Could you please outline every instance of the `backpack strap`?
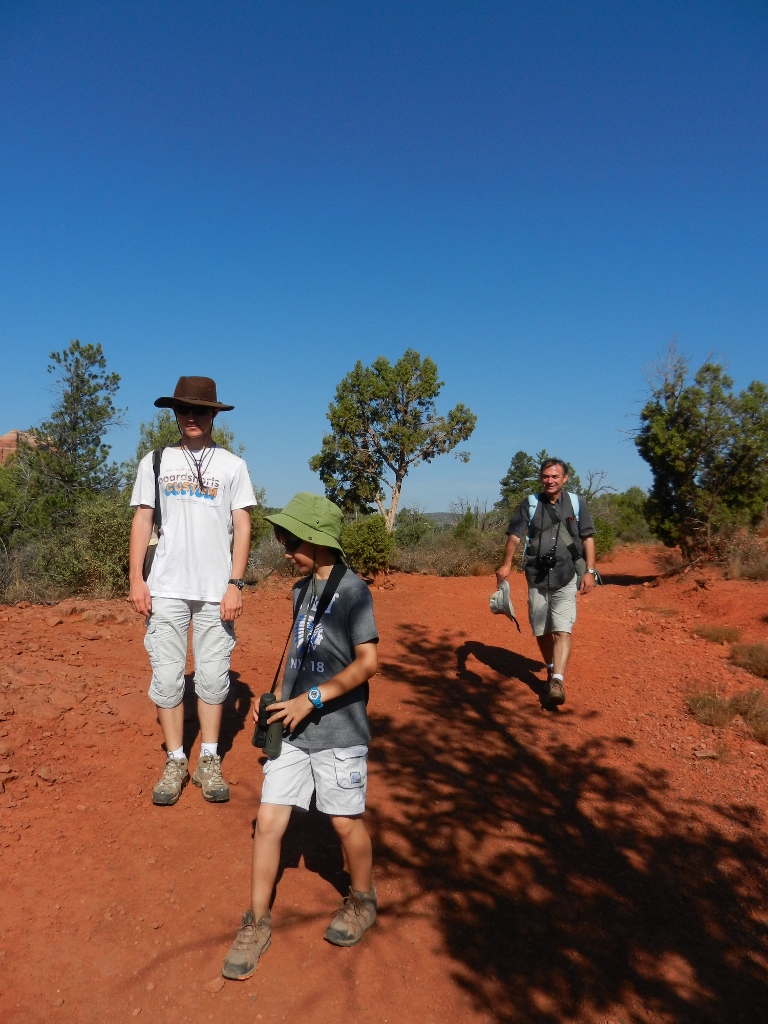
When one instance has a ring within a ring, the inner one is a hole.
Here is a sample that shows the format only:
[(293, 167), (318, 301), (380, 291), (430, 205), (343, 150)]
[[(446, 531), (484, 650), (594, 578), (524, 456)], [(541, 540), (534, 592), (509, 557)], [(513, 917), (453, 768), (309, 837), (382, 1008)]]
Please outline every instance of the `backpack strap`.
[(158, 535), (162, 524), (162, 517), (160, 505), (160, 492), (159, 479), (162, 455), (165, 448), (161, 447), (154, 450), (152, 461), (154, 477), (155, 491), (155, 504), (153, 512), (153, 524)]
[(527, 550), (529, 543), (531, 525), (539, 502), (538, 495), (528, 495), (527, 501), (529, 514), (528, 528), (526, 532), (525, 542), (521, 559), (521, 571), (525, 570), (525, 562)]
[(570, 499), (577, 527), (579, 523), (580, 511), (580, 502), (578, 494), (574, 492), (567, 492)]

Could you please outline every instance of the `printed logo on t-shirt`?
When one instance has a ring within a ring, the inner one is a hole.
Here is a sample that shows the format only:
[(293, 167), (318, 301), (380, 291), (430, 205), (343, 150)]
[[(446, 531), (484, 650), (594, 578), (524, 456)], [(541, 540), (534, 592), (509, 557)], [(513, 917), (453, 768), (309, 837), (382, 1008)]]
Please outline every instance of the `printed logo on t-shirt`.
[(211, 504), (217, 506), (221, 504), (220, 487), (220, 480), (213, 476), (204, 476), (202, 489), (197, 476), (189, 472), (179, 471), (181, 472), (162, 474), (159, 479), (163, 493), (167, 499), (180, 499), (205, 504)]
[[(298, 616), (294, 630), (294, 640), (299, 656), (303, 653), (304, 649), (309, 641), (309, 650), (313, 652), (322, 644), (324, 637), (324, 632), (322, 619), (315, 627), (315, 618), (320, 598), (315, 598), (307, 612)], [(339, 597), (339, 593), (334, 593), (328, 608), (324, 614), (327, 615), (332, 613), (334, 605)]]

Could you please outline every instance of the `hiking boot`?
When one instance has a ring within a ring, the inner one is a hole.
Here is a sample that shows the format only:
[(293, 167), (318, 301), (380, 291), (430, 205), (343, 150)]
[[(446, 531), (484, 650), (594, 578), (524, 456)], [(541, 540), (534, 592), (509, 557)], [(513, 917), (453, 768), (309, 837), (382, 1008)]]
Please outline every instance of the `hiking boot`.
[(255, 971), (260, 957), (271, 945), (271, 913), (264, 916), (254, 925), (252, 912), (249, 908), (243, 916), (241, 926), (231, 948), (226, 957), (221, 972), (224, 977), (231, 980), (245, 980), (251, 977)]
[(552, 706), (558, 706), (564, 704), (565, 700), (565, 696), (564, 687), (562, 681), (558, 679), (551, 679), (548, 688), (546, 695), (547, 702)]
[(188, 763), (187, 758), (177, 759), (168, 757), (166, 763), (163, 775), (152, 791), (152, 802), (156, 805), (173, 805), (178, 801), (183, 788), (189, 780)]
[(345, 899), (343, 905), (325, 932), (325, 938), (333, 944), (340, 946), (351, 946), (356, 944), (362, 939), (364, 932), (375, 923), (377, 915), (377, 896), (374, 884), (370, 893), (358, 892), (350, 887), (349, 894)]
[(200, 757), (191, 781), (198, 787), (202, 788), (203, 795), (206, 800), (212, 802), (227, 802), (230, 798), (229, 788), (222, 776), (221, 769), (221, 756), (208, 754)]

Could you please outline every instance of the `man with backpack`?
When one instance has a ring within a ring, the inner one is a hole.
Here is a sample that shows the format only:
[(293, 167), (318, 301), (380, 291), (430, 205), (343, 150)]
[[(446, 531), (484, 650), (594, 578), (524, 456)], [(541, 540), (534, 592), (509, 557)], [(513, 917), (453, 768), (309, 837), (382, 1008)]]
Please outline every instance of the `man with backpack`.
[(543, 696), (549, 706), (561, 705), (565, 702), (564, 676), (571, 649), (571, 633), (576, 617), (576, 593), (588, 594), (599, 579), (595, 565), (594, 525), (585, 501), (576, 494), (567, 492), (568, 466), (560, 459), (547, 459), (540, 468), (541, 493), (528, 497), (521, 503), (509, 524), (503, 562), (495, 574), (499, 588), (511, 572), (513, 558), (522, 538), (526, 538), (522, 565), (529, 587), (529, 620), (547, 668), (547, 681)]
[[(152, 790), (152, 802), (161, 806), (175, 805), (190, 778), (187, 754), (183, 748), (185, 672), (189, 629), (193, 630), (194, 680), (201, 734), (200, 756), (192, 780), (207, 801), (217, 803), (229, 800), (229, 788), (222, 775), (218, 743), (224, 702), (230, 688), (230, 657), (235, 644), (234, 620), (243, 613), (242, 591), (250, 544), (251, 523), (249, 509), (257, 504), (245, 461), (212, 441), (213, 421), (218, 412), (235, 408), (218, 401), (215, 381), (207, 377), (181, 376), (173, 395), (157, 398), (154, 406), (173, 410), (180, 430), (179, 444), (150, 452), (141, 460), (130, 503), (135, 509), (130, 542), (130, 603), (147, 621), (145, 644), (153, 673), (148, 695), (156, 706), (167, 755), (162, 776)], [(147, 556), (152, 547), (156, 550), (151, 561)], [(153, 532), (160, 538), (153, 546)]]

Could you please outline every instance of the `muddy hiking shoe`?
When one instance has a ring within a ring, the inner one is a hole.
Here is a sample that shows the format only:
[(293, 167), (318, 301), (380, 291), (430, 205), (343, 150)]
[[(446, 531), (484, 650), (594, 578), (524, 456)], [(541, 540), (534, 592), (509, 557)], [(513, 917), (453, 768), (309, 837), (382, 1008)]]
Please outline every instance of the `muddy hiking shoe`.
[(251, 977), (255, 971), (260, 957), (271, 945), (271, 914), (267, 914), (254, 924), (252, 911), (250, 909), (243, 915), (242, 923), (231, 948), (226, 957), (221, 972), (224, 977), (231, 980), (245, 980)]
[(371, 927), (376, 921), (377, 913), (377, 896), (374, 884), (370, 893), (358, 892), (350, 887), (349, 894), (345, 899), (343, 905), (325, 932), (325, 938), (333, 944), (340, 946), (349, 946), (357, 944), (362, 938), (365, 931)]
[(562, 681), (558, 679), (551, 679), (545, 693), (545, 699), (550, 706), (558, 706), (564, 704), (565, 700), (565, 693)]
[(186, 758), (180, 759), (168, 758), (161, 778), (152, 790), (152, 802), (156, 805), (166, 806), (175, 804), (178, 800), (184, 787), (189, 779), (188, 762)]
[(227, 802), (230, 798), (229, 788), (222, 776), (221, 767), (221, 757), (217, 755), (205, 755), (200, 757), (199, 761), (192, 778), (194, 785), (202, 789), (202, 794), (207, 801), (214, 802)]

